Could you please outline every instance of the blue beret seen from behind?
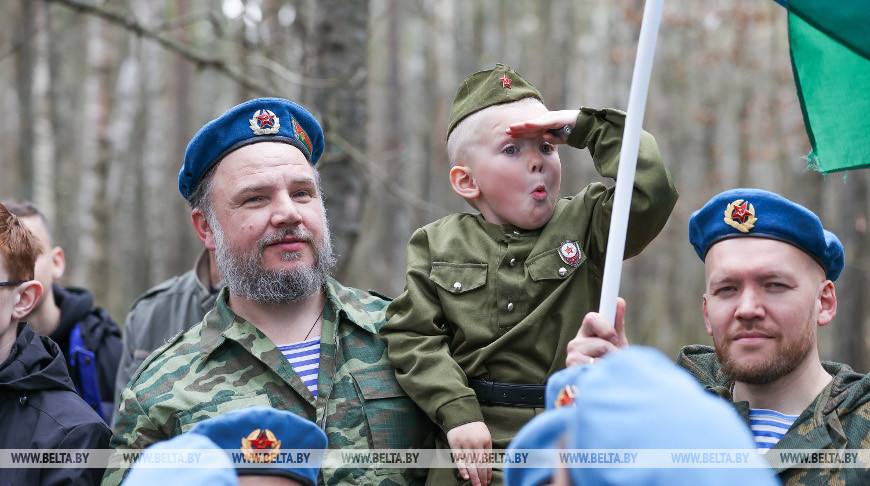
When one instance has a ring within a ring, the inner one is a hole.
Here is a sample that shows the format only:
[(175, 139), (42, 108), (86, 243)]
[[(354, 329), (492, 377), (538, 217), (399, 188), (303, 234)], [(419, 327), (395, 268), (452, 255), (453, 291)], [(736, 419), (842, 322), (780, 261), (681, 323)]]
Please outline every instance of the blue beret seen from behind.
[[(271, 462), (257, 459), (269, 456), (275, 450), (325, 450), (327, 446), (327, 437), (323, 430), (315, 423), (291, 412), (263, 406), (253, 406), (232, 411), (197, 423), (188, 433), (205, 435), (222, 449), (243, 451), (246, 461), (259, 464)], [(273, 462), (274, 467), (247, 467), (237, 464), (238, 475), (257, 475), (280, 476), (295, 480), (305, 485), (315, 486), (323, 457), (311, 456), (307, 464), (297, 464), (278, 461)]]

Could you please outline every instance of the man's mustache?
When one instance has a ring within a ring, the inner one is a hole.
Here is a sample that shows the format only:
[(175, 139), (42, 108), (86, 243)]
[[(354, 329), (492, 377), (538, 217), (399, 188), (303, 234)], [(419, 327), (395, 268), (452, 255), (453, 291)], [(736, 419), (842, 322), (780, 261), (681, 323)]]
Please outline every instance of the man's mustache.
[(308, 231), (295, 227), (290, 228), (283, 228), (270, 235), (263, 237), (258, 244), (259, 250), (262, 251), (265, 247), (276, 243), (288, 237), (288, 236), (298, 240), (304, 241), (311, 244), (314, 244), (314, 239), (313, 234)]

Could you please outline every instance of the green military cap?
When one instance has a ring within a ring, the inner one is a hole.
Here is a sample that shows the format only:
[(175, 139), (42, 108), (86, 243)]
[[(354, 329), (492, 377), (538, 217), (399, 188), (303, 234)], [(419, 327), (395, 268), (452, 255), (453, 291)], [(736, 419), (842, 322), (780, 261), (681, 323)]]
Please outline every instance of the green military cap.
[(538, 90), (510, 67), (502, 64), (496, 64), (495, 68), (491, 70), (476, 72), (465, 79), (459, 87), (452, 106), (448, 129), (448, 136), (459, 122), (471, 114), (491, 106), (516, 101), (523, 98), (532, 97), (543, 102), (543, 98)]

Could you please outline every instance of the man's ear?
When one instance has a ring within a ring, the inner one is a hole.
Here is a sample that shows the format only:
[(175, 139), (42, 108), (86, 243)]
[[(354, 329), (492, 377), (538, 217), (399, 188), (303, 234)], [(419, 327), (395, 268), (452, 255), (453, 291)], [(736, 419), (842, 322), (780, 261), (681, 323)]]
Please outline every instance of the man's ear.
[(456, 165), (450, 169), (450, 182), (453, 189), (458, 195), (466, 199), (474, 199), (480, 196), (480, 190), (474, 179), (472, 168), (462, 165)]
[(837, 298), (836, 298), (834, 285), (832, 281), (828, 280), (823, 283), (819, 296), (820, 308), (818, 318), (818, 326), (824, 326), (830, 323), (836, 314), (837, 306)]
[(705, 325), (708, 335), (712, 336), (712, 329), (708, 315), (706, 305), (707, 304), (706, 299), (706, 293), (703, 297), (703, 315), (705, 323)]
[(62, 247), (56, 246), (50, 250), (50, 253), (52, 265), (52, 279), (56, 281), (60, 279), (63, 275), (65, 270), (65, 257)]
[(43, 293), (43, 288), (41, 283), (35, 280), (31, 280), (18, 285), (16, 289), (17, 302), (13, 305), (12, 314), (13, 319), (20, 320), (24, 319), (32, 310), (35, 307)]
[(208, 223), (207, 219), (200, 209), (193, 209), (191, 215), (193, 227), (199, 239), (201, 240), (208, 250), (213, 251), (215, 250), (214, 237), (213, 232)]

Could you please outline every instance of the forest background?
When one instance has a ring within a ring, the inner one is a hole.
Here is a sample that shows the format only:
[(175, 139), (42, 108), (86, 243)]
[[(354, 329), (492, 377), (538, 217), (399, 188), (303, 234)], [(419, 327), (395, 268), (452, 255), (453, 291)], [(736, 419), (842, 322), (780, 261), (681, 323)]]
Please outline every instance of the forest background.
[[(643, 9), (641, 0), (6, 0), (0, 6), (0, 198), (32, 199), (46, 214), (68, 259), (63, 284), (87, 287), (120, 324), (136, 297), (157, 282), (189, 270), (202, 246), (192, 231), (188, 207), (177, 191), (177, 175), (188, 140), (205, 123), (237, 103), (259, 96), (284, 96), (309, 108), (325, 126), (326, 150), (320, 162), (334, 244), (341, 260), (335, 275), (347, 285), (397, 295), (403, 289), (407, 240), (415, 228), (455, 211), (472, 211), (450, 188), (444, 139), (450, 106), (460, 80), (499, 61), (514, 67), (541, 90), (550, 109), (611, 106), (625, 110)], [(835, 322), (820, 331), (823, 358), (849, 363), (862, 372), (870, 370), (866, 332), (868, 302), (867, 171), (823, 175), (806, 169), (805, 155), (810, 149), (795, 91), (789, 55), (786, 11), (771, 0), (665, 1), (644, 125), (656, 138), (681, 196), (666, 228), (642, 254), (626, 262), (620, 292), (628, 301), (627, 326), (631, 342), (654, 346), (673, 356), (683, 343), (710, 343), (702, 321), (703, 266), (687, 241), (687, 218), (711, 196), (727, 188), (750, 186), (776, 191), (815, 210), (845, 244), (847, 266), (837, 284), (839, 308)], [(592, 181), (600, 180), (586, 151), (560, 148), (563, 166), (562, 195), (575, 194)]]

